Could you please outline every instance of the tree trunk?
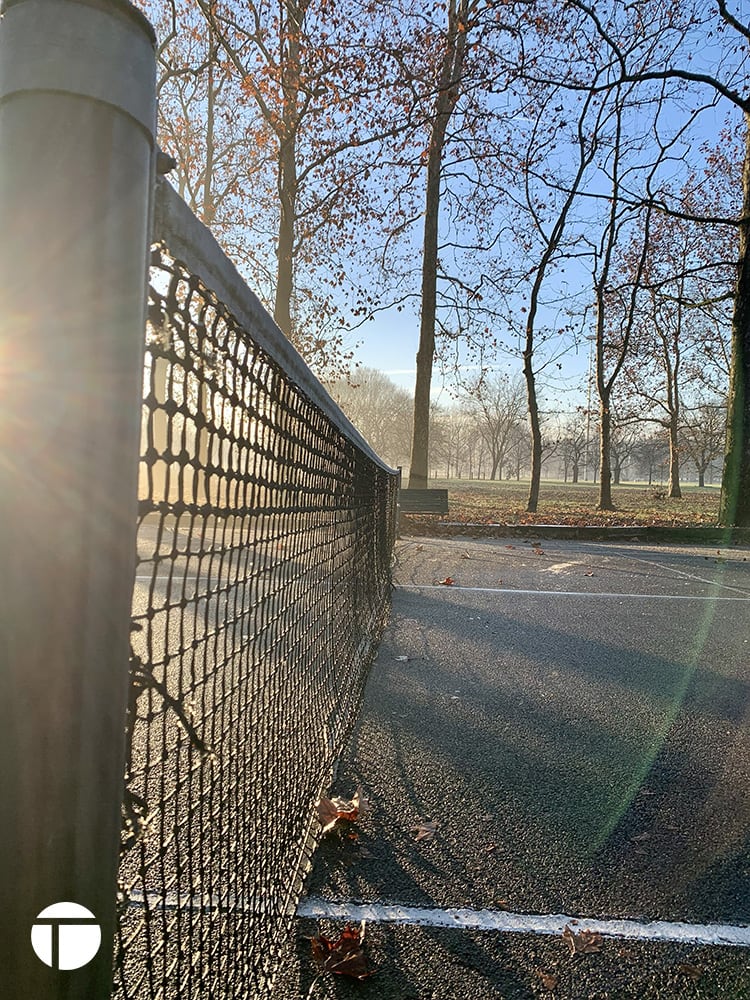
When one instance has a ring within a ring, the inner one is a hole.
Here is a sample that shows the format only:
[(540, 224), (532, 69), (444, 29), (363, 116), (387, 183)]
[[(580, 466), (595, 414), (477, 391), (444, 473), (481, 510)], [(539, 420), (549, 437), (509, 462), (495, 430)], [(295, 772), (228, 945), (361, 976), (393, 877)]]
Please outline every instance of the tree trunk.
[(286, 336), (293, 341), (292, 301), (294, 290), (294, 245), (296, 222), (296, 206), (298, 191), (297, 162), (297, 132), (299, 124), (300, 32), (306, 8), (286, 0), (285, 5), (285, 30), (282, 36), (282, 56), (283, 120), (279, 135), (278, 188), (280, 212), (277, 245), (277, 277), (274, 310), (274, 320)]
[(442, 159), (448, 123), (460, 90), (460, 81), (466, 44), (466, 11), (468, 0), (460, 0), (456, 11), (456, 0), (451, 0), (448, 15), (448, 34), (438, 86), (438, 92), (428, 151), (422, 267), (420, 335), (416, 364), (416, 373), (411, 460), (409, 476), (409, 488), (426, 488), (428, 475), (430, 393), (435, 344), (439, 218), (442, 171)]
[(534, 373), (531, 367), (531, 355), (524, 364), (524, 373), (526, 377), (531, 437), (531, 469), (530, 488), (526, 511), (532, 513), (537, 512), (541, 477), (542, 443), (538, 403)]
[[(599, 500), (596, 508), (602, 510), (614, 510), (612, 495), (611, 448), (611, 415), (609, 390), (602, 385), (600, 389), (600, 460), (599, 464), (600, 470), (600, 477)], [(596, 480), (596, 471), (593, 478)]]
[(668, 498), (681, 499), (679, 456), (677, 419), (673, 417), (670, 421), (669, 430), (669, 449), (670, 457), (669, 480), (669, 485)]
[(698, 486), (701, 488), (705, 487), (705, 469), (698, 467)]
[(292, 340), (291, 304), (293, 293), (293, 252), (297, 187), (296, 168), (295, 135), (284, 137), (281, 143), (279, 158), (279, 179), (278, 183), (280, 211), (277, 247), (277, 277), (274, 310), (274, 320), (285, 335)]
[(750, 382), (750, 258), (749, 253), (750, 221), (750, 112), (745, 112), (745, 152), (742, 181), (743, 188), (742, 223), (739, 228), (739, 264), (735, 292), (731, 342), (731, 363), (728, 402), (726, 447), (721, 489), (719, 520), (722, 525), (750, 526), (750, 415), (747, 404), (747, 393)]
[(207, 105), (205, 162), (203, 184), (203, 200), (201, 218), (205, 225), (210, 228), (215, 220), (215, 208), (213, 196), (213, 180), (215, 153), (215, 99), (213, 33), (209, 31), (209, 39), (211, 50), (207, 74)]

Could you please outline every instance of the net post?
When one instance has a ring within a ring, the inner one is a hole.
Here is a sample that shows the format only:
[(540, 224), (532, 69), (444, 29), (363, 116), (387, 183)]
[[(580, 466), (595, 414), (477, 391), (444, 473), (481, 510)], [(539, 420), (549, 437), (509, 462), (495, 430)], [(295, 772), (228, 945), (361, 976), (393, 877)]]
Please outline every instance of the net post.
[[(0, 584), (0, 933), (2, 995), (43, 1000), (103, 999), (111, 993), (127, 697), (130, 612), (134, 572), (138, 457), (147, 264), (154, 167), (155, 101), (154, 35), (147, 21), (124, 0), (5, 0), (0, 21)], [(86, 955), (76, 951), (77, 930), (42, 928), (36, 941), (53, 940), (50, 968), (33, 951), (30, 932), (40, 911), (58, 902), (76, 903), (92, 912), (101, 929), (101, 944), (94, 959), (77, 969), (61, 967)]]

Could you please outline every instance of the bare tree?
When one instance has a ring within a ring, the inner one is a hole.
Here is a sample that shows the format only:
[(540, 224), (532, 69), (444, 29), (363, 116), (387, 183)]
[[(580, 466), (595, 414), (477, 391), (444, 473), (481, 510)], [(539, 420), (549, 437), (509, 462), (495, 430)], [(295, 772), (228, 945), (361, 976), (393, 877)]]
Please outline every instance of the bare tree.
[(410, 453), (412, 397), (407, 390), (398, 386), (385, 374), (372, 368), (362, 367), (350, 379), (342, 378), (327, 383), (328, 390), (352, 422), (368, 441), (378, 455), (393, 467), (404, 466)]
[(681, 431), (681, 439), (684, 450), (690, 458), (696, 469), (699, 487), (705, 487), (705, 475), (712, 462), (722, 455), (726, 423), (726, 407), (724, 402), (701, 400), (691, 407), (683, 407), (683, 417)]
[(503, 467), (512, 445), (518, 434), (519, 425), (523, 423), (525, 407), (525, 396), (523, 382), (518, 378), (512, 379), (503, 374), (495, 373), (481, 378), (463, 403), (473, 418), (474, 426), (486, 448), (490, 463), (489, 479), (502, 478)]

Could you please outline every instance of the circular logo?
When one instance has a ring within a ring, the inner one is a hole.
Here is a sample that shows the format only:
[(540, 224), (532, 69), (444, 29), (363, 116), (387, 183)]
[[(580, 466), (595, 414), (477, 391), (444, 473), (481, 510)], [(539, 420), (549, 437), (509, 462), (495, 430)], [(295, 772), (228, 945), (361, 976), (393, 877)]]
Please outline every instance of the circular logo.
[(90, 962), (98, 952), (101, 942), (101, 929), (93, 913), (81, 905), (71, 902), (60, 902), (47, 907), (39, 913), (31, 930), (31, 941), (33, 949), (40, 960), (53, 969), (62, 970), (70, 970), (82, 967)]

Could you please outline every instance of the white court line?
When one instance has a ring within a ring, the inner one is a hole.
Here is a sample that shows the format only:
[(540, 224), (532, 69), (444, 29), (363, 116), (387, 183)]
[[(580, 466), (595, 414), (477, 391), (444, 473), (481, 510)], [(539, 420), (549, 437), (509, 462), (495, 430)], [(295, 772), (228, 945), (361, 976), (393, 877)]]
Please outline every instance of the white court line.
[(522, 914), (492, 910), (424, 908), (379, 904), (364, 904), (308, 898), (301, 900), (297, 910), (298, 917), (398, 924), (457, 929), (550, 935), (561, 934), (567, 925), (577, 933), (587, 930), (609, 937), (650, 941), (750, 947), (750, 927), (718, 924), (698, 924), (683, 922), (660, 921), (644, 922), (628, 919), (590, 919), (561, 914)]
[[(608, 937), (650, 941), (750, 947), (750, 927), (737, 925), (707, 924), (667, 921), (639, 921), (631, 919), (593, 919), (561, 914), (522, 914), (496, 910), (459, 908), (425, 908), (376, 903), (370, 904), (326, 900), (319, 898), (303, 898), (295, 911), (298, 918), (348, 920), (455, 929), (550, 935), (561, 934), (567, 925), (577, 932), (588, 930)], [(230, 893), (200, 897), (171, 892), (164, 894), (131, 890), (128, 894), (129, 905), (157, 910), (184, 910), (194, 912), (233, 911), (277, 914), (285, 909), (278, 901), (258, 899), (247, 900)]]
[(714, 580), (708, 580), (699, 576), (677, 569), (664, 563), (657, 562), (637, 557), (629, 557), (634, 561), (658, 568), (691, 580), (738, 593), (750, 595), (750, 591), (745, 588), (734, 587)]
[(573, 592), (554, 590), (531, 590), (515, 588), (491, 588), (460, 586), (405, 584), (398, 584), (395, 589), (408, 590), (438, 590), (452, 592), (469, 592), (547, 596), (649, 600), (662, 600), (746, 602), (750, 600), (750, 594), (746, 597), (729, 597), (686, 595), (620, 593), (604, 592)]
[(174, 577), (172, 577), (163, 575), (155, 577), (151, 575), (135, 575), (135, 581), (162, 582), (167, 582), (171, 579), (176, 582), (195, 582), (205, 578), (198, 576), (183, 577), (176, 573)]

